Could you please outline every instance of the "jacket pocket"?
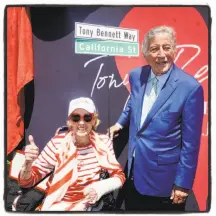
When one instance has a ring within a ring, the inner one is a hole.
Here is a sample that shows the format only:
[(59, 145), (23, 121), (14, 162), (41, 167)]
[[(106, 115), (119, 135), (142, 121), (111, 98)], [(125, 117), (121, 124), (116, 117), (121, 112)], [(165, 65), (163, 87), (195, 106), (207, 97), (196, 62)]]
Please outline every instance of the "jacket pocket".
[(171, 164), (178, 163), (179, 161), (179, 157), (181, 156), (177, 153), (172, 153), (174, 154), (159, 154), (158, 157), (158, 164), (160, 165)]
[(177, 112), (175, 112), (165, 111), (161, 113), (161, 118), (164, 119), (170, 119), (178, 117), (178, 115), (181, 113)]

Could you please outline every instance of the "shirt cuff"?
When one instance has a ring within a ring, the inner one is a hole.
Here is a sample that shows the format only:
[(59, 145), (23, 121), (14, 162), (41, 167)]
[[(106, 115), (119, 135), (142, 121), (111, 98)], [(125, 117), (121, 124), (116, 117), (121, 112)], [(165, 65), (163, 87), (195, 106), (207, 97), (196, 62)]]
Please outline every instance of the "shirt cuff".
[(115, 124), (119, 127), (121, 128), (119, 129), (123, 129), (123, 126), (118, 123)]

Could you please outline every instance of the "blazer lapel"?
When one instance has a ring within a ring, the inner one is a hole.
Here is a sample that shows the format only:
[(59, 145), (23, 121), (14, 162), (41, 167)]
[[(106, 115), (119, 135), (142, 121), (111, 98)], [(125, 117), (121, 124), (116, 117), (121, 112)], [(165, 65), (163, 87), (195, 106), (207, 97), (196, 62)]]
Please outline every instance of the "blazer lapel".
[(159, 95), (151, 109), (148, 114), (139, 132), (143, 131), (148, 125), (150, 121), (162, 106), (169, 98), (177, 86), (177, 81), (178, 79), (177, 74), (175, 69), (173, 67), (173, 71), (172, 69), (170, 76), (167, 81), (163, 88), (162, 89)]
[(148, 79), (151, 69), (150, 67), (146, 70), (148, 71), (144, 71), (142, 68), (142, 71), (140, 75), (140, 89), (138, 93), (137, 103), (136, 107), (137, 107), (136, 111), (137, 115), (136, 116), (137, 129), (138, 131), (140, 127), (140, 123), (142, 112), (142, 110), (144, 95), (146, 87), (146, 86)]

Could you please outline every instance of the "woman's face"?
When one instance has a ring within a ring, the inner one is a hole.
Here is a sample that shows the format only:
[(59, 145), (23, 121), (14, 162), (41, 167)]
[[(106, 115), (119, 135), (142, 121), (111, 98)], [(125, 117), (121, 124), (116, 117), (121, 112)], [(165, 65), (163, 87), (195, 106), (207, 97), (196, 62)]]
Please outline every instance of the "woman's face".
[(70, 115), (69, 119), (71, 123), (72, 129), (76, 136), (83, 137), (88, 136), (91, 131), (93, 127), (95, 124), (95, 119), (94, 114), (92, 114), (85, 110), (80, 108), (74, 110), (72, 114)]

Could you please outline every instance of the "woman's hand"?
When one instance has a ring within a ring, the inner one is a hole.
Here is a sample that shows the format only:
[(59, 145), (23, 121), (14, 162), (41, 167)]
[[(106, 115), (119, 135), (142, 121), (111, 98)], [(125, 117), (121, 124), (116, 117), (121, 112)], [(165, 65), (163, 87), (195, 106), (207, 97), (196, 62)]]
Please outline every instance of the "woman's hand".
[(34, 141), (33, 136), (29, 135), (29, 144), (26, 146), (24, 151), (25, 155), (25, 161), (29, 163), (30, 164), (32, 164), (37, 158), (39, 154), (39, 149), (36, 145)]
[(84, 193), (86, 199), (89, 204), (93, 204), (96, 203), (98, 196), (96, 191), (92, 188), (85, 188), (83, 193)]

